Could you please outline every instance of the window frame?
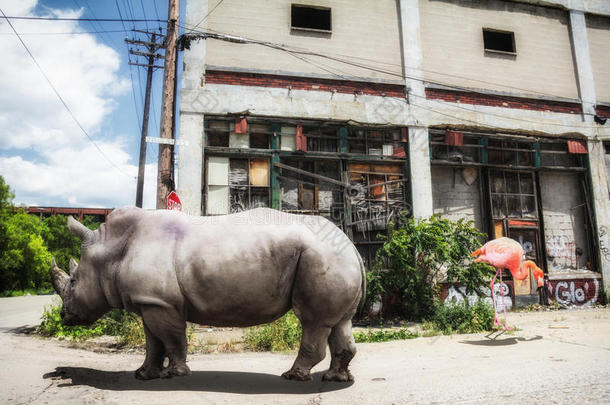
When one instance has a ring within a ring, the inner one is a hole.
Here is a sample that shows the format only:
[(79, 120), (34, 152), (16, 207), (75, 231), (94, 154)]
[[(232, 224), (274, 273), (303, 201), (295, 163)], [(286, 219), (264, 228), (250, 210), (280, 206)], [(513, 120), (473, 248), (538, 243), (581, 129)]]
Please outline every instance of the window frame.
[[(487, 52), (508, 55), (517, 56), (516, 42), (515, 37), (515, 32), (486, 27), (482, 27), (483, 40), (483, 44), (484, 52)], [(513, 51), (507, 51), (496, 49), (489, 48), (486, 46), (485, 35), (486, 32), (494, 33), (499, 34), (505, 34), (510, 35), (511, 42)]]
[[(290, 8), (290, 30), (300, 31), (304, 31), (320, 33), (325, 34), (332, 34), (332, 8), (330, 7), (319, 6), (311, 5), (296, 3), (291, 3)], [(293, 12), (294, 8), (313, 9), (328, 11), (329, 15), (329, 25), (330, 29), (328, 30), (315, 28), (301, 27), (293, 25)]]

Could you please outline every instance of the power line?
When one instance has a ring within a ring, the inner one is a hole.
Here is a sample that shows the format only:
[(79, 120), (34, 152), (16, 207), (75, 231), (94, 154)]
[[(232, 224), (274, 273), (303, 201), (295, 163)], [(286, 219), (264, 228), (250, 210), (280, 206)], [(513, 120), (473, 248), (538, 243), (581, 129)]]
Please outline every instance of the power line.
[(57, 21), (88, 21), (111, 22), (152, 22), (167, 23), (167, 20), (158, 19), (131, 19), (99, 18), (75, 18), (53, 17), (27, 16), (4, 16), (5, 19), (10, 20), (34, 20)]
[(225, 0), (220, 0), (213, 9), (206, 14), (194, 27), (191, 31), (192, 32), (197, 29), (199, 25), (207, 19), (223, 2)]
[[(392, 66), (403, 66), (395, 64), (382, 62), (370, 59), (347, 55), (323, 53), (314, 52), (302, 47), (289, 47), (283, 44), (275, 44), (293, 52), (326, 58), (364, 69), (373, 71), (404, 79), (406, 78), (438, 85), (462, 91), (466, 91), (488, 95), (475, 88), (470, 88), (452, 84), (445, 83), (421, 77), (405, 75), (401, 73), (383, 69), (378, 67), (344, 60), (336, 56), (341, 56), (350, 59), (357, 59)], [(415, 70), (426, 73), (431, 73), (449, 77), (457, 78), (480, 83), (487, 84), (514, 90), (518, 90), (542, 96), (560, 99), (565, 97), (543, 92), (479, 79), (458, 75), (419, 68), (405, 65), (406, 69)], [(187, 28), (185, 24), (184, 28), (199, 33), (206, 34), (210, 31), (219, 34), (237, 38), (231, 34), (208, 28), (207, 31), (197, 31), (193, 28)], [(274, 43), (244, 37), (240, 37), (247, 41), (261, 45)], [(507, 95), (507, 97), (517, 97), (519, 96)]]
[(76, 117), (65, 101), (51, 81), (42, 68), (30, 50), (20, 36), (10, 21), (6, 16), (3, 10), (1, 8), (0, 11), (30, 57), (54, 92), (71, 117), (88, 139), (95, 147), (99, 152), (109, 163), (126, 176), (131, 177), (112, 161), (108, 157), (102, 150), (88, 133)]
[[(436, 82), (413, 76), (402, 75), (368, 66), (343, 60), (320, 53), (309, 51), (298, 51), (292, 50), (283, 45), (266, 41), (256, 40), (225, 34), (217, 34), (200, 31), (196, 31), (202, 34), (194, 37), (209, 38), (243, 44), (255, 44), (286, 52), (294, 56), (298, 54), (304, 57), (304, 55), (314, 56), (331, 59), (345, 64), (359, 67), (363, 69), (394, 75), (404, 79), (406, 78), (424, 83), (429, 83), (436, 84), (461, 91), (472, 92), (488, 96), (488, 94), (476, 89), (463, 88), (463, 87)], [(511, 120), (537, 124), (540, 122), (516, 117), (507, 116), (490, 112), (481, 112), (458, 105), (453, 106), (468, 111)], [(545, 125), (587, 129), (596, 127), (588, 126), (572, 125), (557, 123), (545, 123)], [(409, 96), (419, 97), (427, 100), (440, 103), (440, 100), (430, 99), (410, 93)], [(533, 105), (533, 103), (523, 99), (523, 103)], [(354, 77), (366, 82), (366, 78)], [(444, 102), (443, 105), (450, 105)], [(458, 116), (453, 118), (460, 119)], [(328, 69), (322, 69), (328, 72)], [(336, 73), (332, 72), (331, 73), (336, 75)], [(193, 34), (186, 34), (188, 36)]]
[[(107, 30), (101, 31), (84, 31), (62, 32), (24, 32), (20, 33), (21, 36), (28, 35), (67, 35), (90, 34), (113, 33), (125, 32), (122, 30)], [(11, 32), (6, 32), (4, 33), (0, 33), (0, 35), (15, 35)]]

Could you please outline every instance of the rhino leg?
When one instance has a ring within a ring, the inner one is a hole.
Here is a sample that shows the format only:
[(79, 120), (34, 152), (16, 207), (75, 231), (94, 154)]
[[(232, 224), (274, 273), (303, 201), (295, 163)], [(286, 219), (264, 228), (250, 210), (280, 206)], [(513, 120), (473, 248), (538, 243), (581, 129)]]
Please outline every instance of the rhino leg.
[(135, 373), (135, 378), (145, 380), (159, 378), (162, 370), (164, 357), (165, 357), (165, 350), (162, 341), (153, 334), (147, 324), (143, 322), (146, 339), (146, 357), (143, 364)]
[(169, 362), (167, 367), (160, 371), (160, 378), (170, 378), (174, 376), (181, 376), (188, 375), (192, 372), (186, 364), (187, 344), (186, 335), (186, 322), (178, 312), (172, 309), (151, 306), (142, 308), (142, 317), (144, 322), (148, 327), (152, 335), (158, 339), (162, 344), (164, 348), (164, 357), (168, 357)]
[(349, 363), (356, 353), (356, 347), (354, 338), (352, 332), (352, 326), (351, 319), (339, 323), (333, 327), (328, 340), (331, 354), (331, 362), (329, 370), (324, 374), (322, 379), (328, 381), (337, 381), (342, 382), (353, 381), (354, 379), (348, 369)]
[(303, 332), (300, 346), (297, 357), (291, 369), (281, 375), (282, 377), (290, 380), (307, 381), (312, 379), (310, 371), (314, 366), (324, 359), (326, 352), (326, 346), (328, 337), (331, 331), (330, 328), (321, 326), (303, 325)]

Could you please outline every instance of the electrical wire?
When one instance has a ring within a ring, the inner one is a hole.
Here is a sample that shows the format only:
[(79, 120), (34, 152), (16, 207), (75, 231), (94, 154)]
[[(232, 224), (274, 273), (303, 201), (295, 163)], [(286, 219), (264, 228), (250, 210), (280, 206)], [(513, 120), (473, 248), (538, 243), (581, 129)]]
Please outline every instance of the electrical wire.
[[(20, 35), (22, 36), (27, 35), (25, 36), (32, 35), (68, 35), (91, 34), (114, 33), (124, 32), (124, 30), (120, 30), (88, 31), (59, 32), (21, 32)], [(15, 35), (11, 32), (3, 32), (5, 33), (0, 33), (0, 35)], [(101, 40), (104, 40), (103, 36)]]
[(26, 51), (38, 69), (69, 114), (74, 121), (87, 138), (105, 159), (120, 172), (130, 178), (136, 179), (126, 173), (107, 156), (88, 133), (76, 117), (61, 95), (47, 75), (30, 50), (5, 14), (1, 8), (0, 12), (4, 16), (7, 22)]
[(130, 19), (98, 18), (76, 18), (54, 17), (27, 16), (26, 16), (3, 16), (8, 20), (34, 20), (57, 21), (88, 21), (111, 22), (151, 22), (167, 23), (167, 20), (161, 20), (150, 19), (146, 20), (142, 19)]
[[(490, 95), (481, 91), (438, 82), (429, 81), (415, 76), (400, 75), (380, 69), (331, 57), (321, 53), (308, 51), (297, 51), (290, 49), (284, 45), (270, 42), (250, 39), (224, 34), (225, 38), (220, 35), (207, 33), (203, 31), (196, 31), (202, 34), (204, 38), (208, 37), (214, 39), (222, 40), (236, 43), (255, 44), (286, 52), (294, 56), (296, 54), (303, 56), (305, 55), (326, 58), (349, 65), (356, 66), (366, 70), (395, 75), (403, 79), (409, 79), (419, 81), (423, 83), (431, 83), (451, 88), (460, 91), (472, 92), (488, 96)], [(496, 117), (510, 120), (538, 124), (540, 121), (536, 121), (489, 112), (478, 111), (458, 105), (449, 104), (439, 100), (431, 99), (411, 93), (408, 96), (420, 97), (428, 101), (440, 103), (444, 106), (448, 105), (467, 111)], [(556, 123), (544, 123), (547, 125), (574, 128), (588, 129), (597, 127), (591, 126), (585, 126)], [(368, 79), (355, 76), (365, 82)], [(528, 100), (523, 100), (523, 104), (528, 104)], [(459, 117), (453, 117), (457, 120), (463, 119)], [(328, 68), (323, 70), (328, 72)]]
[[(345, 60), (331, 54), (327, 53), (314, 52), (302, 47), (289, 46), (282, 44), (274, 44), (289, 49), (293, 52), (330, 59), (360, 68), (385, 74), (403, 79), (407, 78), (410, 79), (429, 83), (461, 91), (465, 91), (489, 95), (475, 88), (470, 88), (453, 84), (445, 83), (421, 77), (406, 75), (393, 71), (384, 69), (377, 67)], [(471, 81), (529, 93), (552, 98), (561, 99), (565, 97), (539, 91), (498, 83), (447, 73), (424, 69), (405, 65), (406, 69), (429, 73)], [(183, 28), (196, 32), (204, 34), (211, 32), (234, 37), (234, 35), (208, 28), (207, 32), (188, 28), (186, 24)], [(389, 63), (384, 63), (366, 58), (344, 55), (338, 55), (350, 59), (357, 59), (370, 61), (393, 66), (403, 66)], [(260, 44), (264, 43), (273, 44), (270, 42), (244, 37), (240, 37), (247, 41)], [(512, 97), (525, 98), (513, 95), (504, 95), (507, 97)], [(527, 99), (522, 101), (527, 104)]]
[(200, 24), (204, 22), (218, 7), (222, 4), (224, 0), (220, 0), (216, 5), (216, 6), (212, 8), (212, 10), (207, 13), (194, 27), (191, 31), (192, 32), (198, 28)]

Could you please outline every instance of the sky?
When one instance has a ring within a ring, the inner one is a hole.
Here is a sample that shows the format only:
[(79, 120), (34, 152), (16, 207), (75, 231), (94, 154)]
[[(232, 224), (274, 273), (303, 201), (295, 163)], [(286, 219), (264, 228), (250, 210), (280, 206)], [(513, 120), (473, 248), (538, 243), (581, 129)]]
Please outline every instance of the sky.
[[(136, 184), (146, 73), (145, 68), (128, 65), (129, 60), (136, 63), (136, 57), (129, 55), (125, 37), (135, 38), (132, 28), (153, 30), (166, 27), (164, 23), (150, 21), (134, 23), (69, 21), (10, 20), (14, 27), (67, 106), (63, 104), (0, 13), (0, 52), (3, 62), (0, 66), (0, 174), (15, 194), (14, 204), (30, 206), (102, 207), (112, 208), (135, 204)], [(34, 16), (76, 18), (119, 18), (119, 8), (123, 19), (167, 19), (167, 0), (0, 0), (0, 9), (8, 16)], [(144, 208), (155, 207), (158, 145), (148, 143), (144, 196)], [(161, 101), (162, 69), (154, 72), (152, 100), (148, 136), (159, 136), (159, 112)]]

